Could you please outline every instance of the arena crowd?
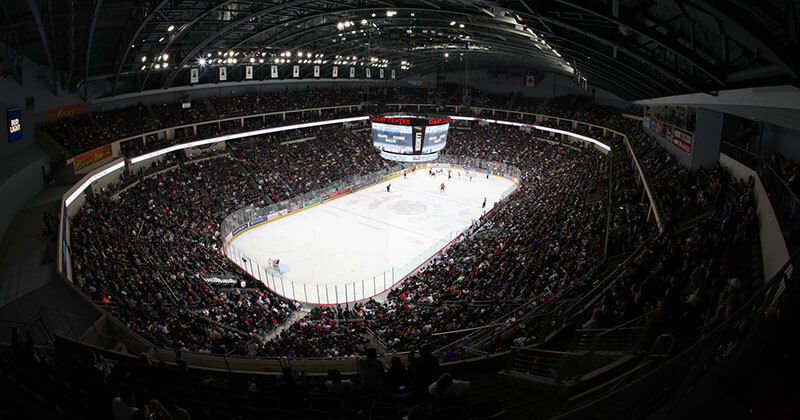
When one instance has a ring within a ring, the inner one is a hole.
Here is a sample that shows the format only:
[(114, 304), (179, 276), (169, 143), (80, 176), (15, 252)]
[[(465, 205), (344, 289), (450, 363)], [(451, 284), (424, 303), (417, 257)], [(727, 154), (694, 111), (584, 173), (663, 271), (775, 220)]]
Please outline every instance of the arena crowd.
[[(690, 174), (641, 130), (640, 122), (622, 117), (618, 111), (575, 96), (543, 101), (483, 95), (472, 98), (473, 104), (576, 119), (596, 126), (547, 118), (536, 123), (592, 136), (613, 146), (611, 185), (608, 181), (609, 161), (593, 148), (579, 149), (534, 138), (552, 139), (547, 132), (473, 123), (454, 123), (448, 140), (447, 155), (496, 160), (517, 167), (524, 173), (520, 189), (474, 224), (468, 232), (429, 265), (394, 289), (384, 301), (366, 301), (349, 309), (352, 320), (344, 321), (334, 309), (315, 309), (290, 325), (281, 325), (300, 306), (279, 297), (241, 271), (221, 254), (220, 222), (228, 213), (247, 205), (266, 206), (323, 187), (334, 180), (383, 169), (387, 164), (372, 151), (368, 130), (338, 125), (242, 139), (226, 145), (224, 150), (192, 156), (175, 153), (136, 174), (130, 174), (106, 194), (92, 198), (72, 220), (73, 261), (79, 285), (92, 298), (109, 308), (119, 319), (153, 343), (190, 351), (266, 356), (349, 356), (361, 353), (370, 339), (388, 351), (410, 351), (424, 345), (443, 346), (492, 321), (518, 318), (577, 286), (591, 284), (595, 279), (584, 277), (600, 262), (606, 234), (611, 249), (622, 254), (631, 252), (653, 233), (629, 157), (620, 140), (598, 126), (610, 127), (626, 133), (656, 193), (658, 203), (670, 228), (699, 215), (709, 214), (714, 222), (693, 226), (691, 232), (661, 234), (617, 282), (612, 293), (592, 312), (591, 325), (612, 325), (668, 307), (669, 317), (685, 317), (695, 330), (721, 316), (720, 305), (731, 298), (723, 289), (752, 290), (758, 278), (737, 262), (747, 256), (727, 247), (753, 241), (752, 184), (734, 180), (719, 167)], [(310, 91), (249, 94), (196, 102), (185, 112), (136, 106), (128, 110), (132, 114), (169, 115), (169, 122), (153, 121), (153, 128), (284, 109), (358, 103), (365, 93), (354, 90)], [(50, 126), (55, 132), (72, 123), (79, 133), (107, 120), (106, 133), (140, 132), (135, 119), (98, 117), (92, 114)], [(384, 90), (370, 95), (416, 103), (448, 103), (452, 96), (430, 97), (426, 90)], [(95, 146), (66, 129), (62, 142), (76, 152)], [(260, 124), (295, 122), (311, 116), (298, 112)], [(227, 278), (233, 286), (245, 282), (246, 287), (219, 287), (206, 281), (210, 278)], [(156, 140), (131, 148), (131, 154), (166, 144)], [(243, 128), (215, 126), (204, 132), (218, 134)], [(693, 272), (700, 267), (709, 272), (699, 281)], [(669, 266), (664, 271), (644, 272), (644, 267)], [(607, 212), (611, 214), (610, 232), (605, 232)], [(269, 340), (265, 339), (275, 327), (283, 329)], [(244, 122), (251, 128), (260, 121)]]

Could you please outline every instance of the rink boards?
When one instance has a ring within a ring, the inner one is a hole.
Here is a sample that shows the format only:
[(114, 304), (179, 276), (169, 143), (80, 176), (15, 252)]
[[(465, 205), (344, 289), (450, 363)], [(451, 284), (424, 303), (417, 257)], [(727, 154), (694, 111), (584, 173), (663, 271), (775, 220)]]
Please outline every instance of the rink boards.
[[(479, 201), (486, 192), (490, 203), (498, 202), (516, 188), (518, 181), (491, 172), (439, 164), (418, 165), (414, 175), (409, 167), (408, 179), (393, 182), (391, 194), (385, 191), (386, 182), (400, 178), (404, 171), (399, 171), (301, 203), (243, 223), (226, 236), (225, 249), (226, 256), (277, 294), (299, 302), (315, 304), (337, 304), (363, 300), (382, 294), (413, 272), (453, 241), (483, 213)], [(476, 182), (443, 180), (441, 176), (432, 180), (426, 172), (430, 169), (453, 170), (453, 175), (472, 173)], [(283, 275), (277, 275), (270, 259), (280, 259), (281, 266), (290, 269)], [(432, 193), (442, 181), (448, 183), (447, 193), (441, 195)]]

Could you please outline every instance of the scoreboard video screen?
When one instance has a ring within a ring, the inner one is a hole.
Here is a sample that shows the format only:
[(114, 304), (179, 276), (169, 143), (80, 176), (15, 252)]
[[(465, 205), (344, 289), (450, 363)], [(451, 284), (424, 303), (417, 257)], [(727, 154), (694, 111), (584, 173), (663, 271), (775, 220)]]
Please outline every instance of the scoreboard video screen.
[(388, 116), (371, 116), (373, 146), (380, 151), (382, 157), (389, 160), (411, 162), (428, 161), (435, 160), (438, 156), (438, 152), (444, 148), (446, 144), (447, 134), (451, 120), (449, 117), (429, 117), (405, 115), (392, 115)]
[(445, 146), (450, 123), (428, 126), (425, 128), (424, 143), (422, 153), (431, 153), (441, 151)]
[(385, 124), (372, 122), (373, 143), (374, 147), (393, 153), (405, 153), (412, 148), (412, 137), (413, 127), (411, 126)]

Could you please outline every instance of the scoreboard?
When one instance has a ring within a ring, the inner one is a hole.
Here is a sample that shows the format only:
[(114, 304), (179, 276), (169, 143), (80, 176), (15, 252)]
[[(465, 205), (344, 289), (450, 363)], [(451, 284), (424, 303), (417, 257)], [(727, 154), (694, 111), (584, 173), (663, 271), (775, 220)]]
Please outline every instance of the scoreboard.
[(409, 162), (430, 161), (435, 160), (438, 156), (438, 152), (445, 147), (449, 126), (451, 121), (450, 117), (439, 117), (404, 115), (389, 115), (385, 116), (370, 116), (372, 129), (373, 145), (380, 153), (383, 158), (389, 160)]

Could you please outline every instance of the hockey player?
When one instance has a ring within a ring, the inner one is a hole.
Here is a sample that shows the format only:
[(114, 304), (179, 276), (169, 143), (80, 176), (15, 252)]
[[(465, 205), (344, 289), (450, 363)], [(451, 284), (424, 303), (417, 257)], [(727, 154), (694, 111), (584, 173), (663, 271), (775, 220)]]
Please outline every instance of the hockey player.
[(386, 188), (387, 192), (390, 192), (391, 183), (389, 183)]
[(445, 191), (445, 184), (443, 183), (441, 183), (440, 188), (440, 193), (444, 193)]
[(485, 208), (486, 206), (487, 201), (486, 197), (484, 197), (483, 204), (482, 203), (482, 208)]

